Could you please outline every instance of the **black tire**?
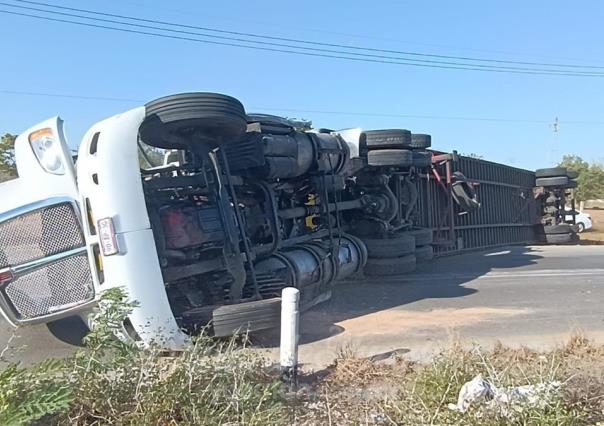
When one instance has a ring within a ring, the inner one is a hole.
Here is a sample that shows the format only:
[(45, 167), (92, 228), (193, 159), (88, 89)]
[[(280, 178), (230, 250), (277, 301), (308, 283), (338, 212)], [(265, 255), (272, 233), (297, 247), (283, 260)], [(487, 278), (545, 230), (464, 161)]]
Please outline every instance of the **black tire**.
[(411, 137), (411, 142), (410, 147), (416, 149), (425, 149), (431, 147), (431, 135), (425, 134), (412, 134)]
[(416, 248), (416, 252), (415, 253), (417, 263), (419, 263), (431, 261), (434, 257), (433, 247), (430, 245), (420, 247)]
[(142, 141), (151, 146), (167, 149), (187, 149), (194, 143), (193, 134), (196, 140), (204, 139), (213, 144), (225, 144), (240, 141), (245, 134), (247, 127), (246, 113), (242, 104), (235, 98), (221, 94), (211, 93), (185, 93), (165, 97), (149, 102), (146, 106), (146, 117), (140, 127), (139, 132)]
[(563, 224), (544, 226), (543, 229), (545, 234), (547, 235), (572, 233), (573, 231), (570, 224), (563, 223)]
[(369, 258), (394, 258), (414, 253), (415, 249), (415, 238), (407, 233), (395, 233), (389, 235), (385, 238), (378, 239), (372, 238), (362, 238), (362, 241), (366, 244)]
[(386, 230), (384, 225), (381, 223), (376, 221), (366, 220), (360, 219), (362, 220), (355, 220), (351, 222), (349, 232), (350, 233), (358, 237), (373, 237), (384, 234)]
[(577, 228), (577, 232), (579, 233), (583, 233), (585, 230), (585, 224), (581, 222), (579, 222), (576, 224)]
[(248, 124), (258, 124), (262, 133), (265, 133), (281, 135), (288, 134), (294, 131), (295, 125), (291, 121), (286, 118), (268, 114), (253, 113), (247, 114), (246, 119)]
[(413, 165), (414, 167), (423, 168), (430, 167), (432, 163), (432, 155), (430, 152), (424, 151), (413, 151)]
[(71, 345), (80, 347), (84, 346), (83, 340), (90, 330), (84, 321), (78, 316), (72, 316), (53, 321), (46, 324), (49, 331), (54, 337), (64, 343)]
[(550, 168), (540, 169), (536, 170), (535, 174), (536, 178), (543, 178), (556, 177), (567, 176), (567, 169), (563, 167), (553, 167), (555, 168)]
[(279, 299), (264, 299), (266, 300), (255, 301), (217, 307), (213, 310), (211, 322), (214, 336), (218, 337), (222, 337), (254, 331), (278, 327), (280, 323), (280, 311), (281, 305)]
[(399, 149), (385, 149), (381, 150), (375, 150), (367, 152), (368, 165), (379, 167), (383, 166), (396, 167), (411, 167), (413, 164), (413, 158), (412, 151)]
[(369, 259), (364, 270), (365, 275), (370, 276), (392, 276), (406, 274), (415, 271), (416, 267), (416, 259), (415, 255), (408, 255), (394, 258), (385, 258)]
[(539, 178), (535, 181), (537, 187), (557, 187), (555, 186), (563, 187), (568, 185), (569, 181), (568, 177), (564, 176), (554, 177)]
[(573, 233), (569, 233), (565, 234), (545, 234), (547, 244), (573, 244), (579, 241), (577, 234)]
[(465, 212), (471, 212), (480, 208), (480, 204), (477, 198), (477, 195), (472, 184), (468, 180), (461, 172), (455, 172), (453, 176), (455, 180), (452, 185), (452, 195), (454, 200), (461, 210)]
[(570, 179), (577, 179), (579, 177), (579, 173), (577, 171), (571, 170), (567, 170), (567, 177)]
[(407, 148), (411, 147), (412, 137), (410, 130), (400, 129), (389, 129), (387, 130), (377, 130), (367, 131), (361, 134), (361, 144), (369, 150), (374, 149), (401, 148)]
[(428, 228), (415, 228), (405, 233), (412, 236), (415, 238), (416, 247), (424, 246), (432, 244), (433, 240), (433, 233), (432, 229)]

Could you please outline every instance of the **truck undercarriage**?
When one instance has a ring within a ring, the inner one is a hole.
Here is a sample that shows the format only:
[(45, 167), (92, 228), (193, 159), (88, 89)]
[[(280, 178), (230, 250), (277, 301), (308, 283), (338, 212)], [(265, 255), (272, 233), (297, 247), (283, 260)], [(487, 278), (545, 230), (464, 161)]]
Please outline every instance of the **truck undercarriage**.
[[(487, 224), (492, 213), (470, 214), (480, 208), (474, 182), (454, 168), (458, 155), (430, 151), (431, 136), (402, 129), (363, 131), (301, 128), (299, 122), (264, 114), (247, 114), (241, 102), (228, 96), (210, 93), (188, 93), (165, 97), (92, 125), (80, 145), (76, 174), (58, 117), (33, 127), (17, 139), (16, 150), (20, 179), (1, 188), (13, 198), (0, 217), (0, 226), (12, 230), (0, 248), (0, 309), (14, 325), (46, 322), (56, 336), (64, 327), (63, 319), (77, 314), (86, 322), (104, 289), (123, 286), (131, 299), (139, 303), (124, 325), (124, 335), (147, 344), (154, 341), (171, 348), (178, 348), (203, 327), (218, 336), (273, 327), (279, 323), (279, 295), (286, 286), (300, 289), (302, 310), (328, 299), (333, 283), (359, 272), (376, 277), (404, 274), (415, 270), (416, 263), (432, 259), (435, 250), (463, 249), (464, 240), (456, 236), (456, 226), (474, 245), (495, 241)], [(30, 251), (46, 241), (53, 246), (68, 233), (63, 218), (45, 214), (65, 204), (71, 206), (79, 221), (71, 226), (80, 237), (76, 246), (49, 252)], [(511, 169), (498, 193), (513, 198), (510, 215), (524, 199), (524, 175), (518, 187)], [(476, 232), (489, 232), (489, 238), (475, 237), (466, 217), (475, 215), (481, 222)], [(44, 182), (39, 193), (23, 193), (22, 188)], [(523, 231), (533, 223), (518, 223), (504, 224)], [(27, 242), (19, 234), (23, 228), (34, 234)], [(26, 251), (31, 252), (24, 263), (19, 255)], [(80, 261), (76, 269), (69, 267), (77, 257)]]
[[(282, 288), (292, 286), (300, 289), (303, 309), (327, 298), (332, 283), (362, 270), (368, 260), (368, 249), (376, 251), (374, 239), (388, 248), (388, 242), (403, 255), (413, 255), (415, 242), (408, 247), (413, 230), (413, 212), (418, 197), (415, 181), (419, 173), (427, 173), (432, 164), (432, 154), (424, 149), (430, 146), (429, 135), (413, 135), (405, 129), (362, 133), (357, 140), (347, 142), (338, 132), (297, 130), (295, 124), (283, 118), (260, 114), (247, 115), (238, 100), (223, 95), (196, 93), (162, 98), (147, 105), (147, 117), (141, 126), (139, 143), (145, 199), (171, 308), (179, 325), (192, 330), (211, 322), (215, 335), (232, 334), (237, 328), (256, 329), (273, 326), (277, 307), (260, 301), (279, 297)], [(221, 317), (218, 306), (242, 304)], [(461, 190), (465, 200), (476, 208), (475, 196)], [(380, 266), (379, 262), (371, 269), (380, 276), (380, 268), (388, 276), (388, 265)], [(153, 158), (164, 160), (159, 167)]]

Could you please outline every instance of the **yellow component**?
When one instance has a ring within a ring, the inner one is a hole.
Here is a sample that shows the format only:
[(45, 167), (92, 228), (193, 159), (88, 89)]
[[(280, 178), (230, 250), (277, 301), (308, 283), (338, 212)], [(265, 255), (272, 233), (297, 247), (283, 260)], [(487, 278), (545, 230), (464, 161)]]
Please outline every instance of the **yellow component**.
[[(313, 230), (317, 228), (317, 226), (314, 222), (314, 218), (318, 216), (316, 215), (310, 215), (305, 218), (305, 224), (307, 228)], [(305, 204), (305, 205), (310, 206), (315, 206), (316, 204), (316, 198), (317, 198), (315, 194), (311, 194), (308, 196), (308, 200)]]
[(100, 253), (95, 253), (96, 266), (98, 271), (101, 272), (103, 272), (103, 262)]

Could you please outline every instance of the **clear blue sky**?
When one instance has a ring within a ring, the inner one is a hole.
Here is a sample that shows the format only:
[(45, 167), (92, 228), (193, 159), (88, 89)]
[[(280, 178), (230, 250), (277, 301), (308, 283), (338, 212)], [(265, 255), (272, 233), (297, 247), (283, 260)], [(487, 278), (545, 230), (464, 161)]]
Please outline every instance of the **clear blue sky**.
[[(145, 102), (87, 100), (6, 94), (2, 90), (147, 100), (181, 91), (217, 91), (240, 98), (249, 112), (266, 112), (313, 120), (316, 127), (406, 128), (418, 133), (432, 133), (434, 148), (482, 155), (487, 159), (532, 169), (547, 166), (566, 153), (575, 153), (591, 161), (604, 161), (602, 146), (604, 78), (517, 75), (410, 67), (273, 53), (134, 35), (0, 14), (0, 43), (3, 61), (0, 71), (0, 132), (19, 132), (48, 117), (59, 114), (66, 120), (69, 142), (75, 146), (87, 128), (95, 122)], [(50, 3), (245, 32), (389, 49), (523, 61), (576, 63), (604, 66), (604, 3), (593, 1), (412, 1), (372, 2), (316, 1), (298, 2), (270, 1), (174, 2), (46, 0)], [(407, 117), (387, 117), (291, 111), (329, 111), (427, 116), (509, 119), (516, 122)], [(550, 124), (557, 116), (560, 121), (557, 148)]]

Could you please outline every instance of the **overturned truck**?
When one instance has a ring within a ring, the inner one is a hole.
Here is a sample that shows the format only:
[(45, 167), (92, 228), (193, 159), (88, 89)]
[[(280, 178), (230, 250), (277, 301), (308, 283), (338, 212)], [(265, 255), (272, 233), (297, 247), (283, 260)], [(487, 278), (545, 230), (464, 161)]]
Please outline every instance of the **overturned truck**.
[[(394, 275), (414, 271), (417, 262), (430, 260), (434, 254), (464, 249), (458, 222), (483, 210), (476, 194), (481, 181), (468, 179), (457, 167), (458, 155), (430, 151), (431, 136), (400, 129), (368, 131), (303, 130), (287, 119), (263, 114), (247, 114), (239, 100), (221, 94), (189, 93), (165, 97), (93, 125), (83, 138), (77, 156), (77, 171), (59, 118), (48, 120), (20, 134), (15, 147), (19, 178), (0, 185), (0, 310), (12, 325), (46, 323), (58, 338), (74, 342), (84, 333), (102, 291), (121, 286), (138, 305), (124, 323), (121, 337), (145, 344), (156, 343), (175, 350), (185, 345), (191, 335), (206, 327), (217, 336), (278, 325), (280, 291), (287, 286), (300, 288), (302, 310), (328, 299), (333, 283), (360, 271), (372, 276)], [(521, 216), (534, 197), (515, 189), (508, 194), (515, 204), (510, 214)], [(514, 227), (531, 226), (531, 212)], [(534, 235), (523, 234), (511, 242), (530, 242)], [(512, 221), (499, 213), (495, 221)], [(515, 185), (502, 183), (504, 190)]]

